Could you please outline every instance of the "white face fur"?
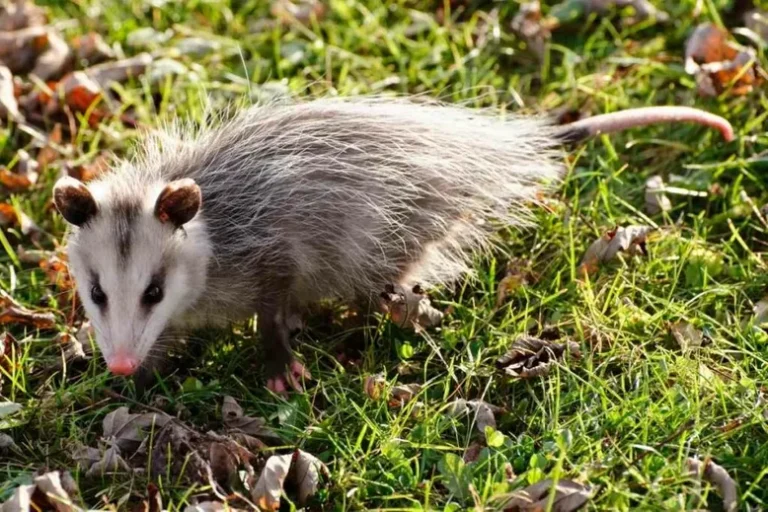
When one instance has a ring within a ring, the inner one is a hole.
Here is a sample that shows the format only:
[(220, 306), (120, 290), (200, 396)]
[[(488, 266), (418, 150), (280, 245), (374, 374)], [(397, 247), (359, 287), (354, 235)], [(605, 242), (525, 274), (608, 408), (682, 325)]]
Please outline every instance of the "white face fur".
[(209, 255), (203, 223), (195, 218), (201, 203), (200, 189), (190, 180), (182, 180), (165, 185), (128, 190), (119, 184), (105, 180), (89, 188), (72, 178), (62, 178), (54, 188), (54, 199), (57, 207), (67, 221), (75, 227), (68, 241), (68, 254), (70, 269), (86, 312), (95, 330), (96, 340), (109, 367), (114, 373), (131, 374), (155, 351), (162, 350), (158, 339), (171, 321), (180, 316), (198, 299), (204, 288)]

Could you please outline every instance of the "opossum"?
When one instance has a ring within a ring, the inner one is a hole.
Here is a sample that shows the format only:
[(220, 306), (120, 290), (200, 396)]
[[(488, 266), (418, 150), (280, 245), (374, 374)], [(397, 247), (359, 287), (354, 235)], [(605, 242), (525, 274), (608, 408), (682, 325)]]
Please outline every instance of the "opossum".
[(308, 306), (325, 299), (373, 303), (386, 287), (449, 284), (470, 271), (470, 256), (493, 245), (498, 226), (530, 226), (531, 208), (562, 176), (564, 145), (597, 135), (658, 122), (694, 122), (719, 129), (726, 141), (734, 138), (730, 123), (716, 115), (685, 107), (650, 107), (597, 116), (559, 127), (549, 117), (501, 116), (486, 110), (406, 99), (334, 98), (282, 104), (255, 105), (218, 124), (190, 130), (182, 122), (144, 138), (132, 159), (118, 159), (110, 171), (87, 185), (71, 177), (60, 177), (53, 189), (55, 207), (72, 227), (66, 241), (70, 270), (104, 359), (112, 374), (129, 376), (163, 354), (165, 342), (185, 330), (255, 318), (265, 352), (267, 387), (278, 393), (302, 389), (301, 380), (310, 376), (292, 354), (291, 335)]

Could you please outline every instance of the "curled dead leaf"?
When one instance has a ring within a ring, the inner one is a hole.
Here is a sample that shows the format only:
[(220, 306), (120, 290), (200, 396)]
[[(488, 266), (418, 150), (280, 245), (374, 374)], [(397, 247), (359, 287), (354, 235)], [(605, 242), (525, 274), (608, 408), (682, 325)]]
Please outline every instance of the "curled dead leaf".
[(491, 427), (496, 430), (496, 424), (495, 415), (501, 413), (503, 409), (481, 400), (472, 400), (458, 399), (448, 404), (446, 412), (449, 416), (459, 418), (474, 414), (473, 421), (476, 429), (480, 434), (484, 434), (486, 427)]
[(0, 31), (0, 61), (13, 73), (25, 73), (31, 70), (34, 66), (37, 59), (49, 46), (49, 36), (48, 29), (43, 26), (35, 26), (12, 31)]
[(227, 428), (236, 430), (243, 433), (265, 439), (278, 441), (281, 439), (267, 426), (267, 422), (264, 418), (245, 416), (242, 408), (232, 396), (225, 396), (222, 406), (222, 411), (223, 421)]
[(55, 327), (55, 317), (52, 313), (32, 311), (20, 305), (4, 290), (0, 290), (0, 325), (13, 324), (29, 325), (35, 328), (43, 330), (51, 329)]
[(121, 455), (121, 451), (117, 445), (112, 445), (105, 451), (101, 457), (86, 470), (86, 477), (91, 478), (102, 477), (106, 474), (115, 473), (130, 473), (132, 470), (130, 466)]
[[(555, 483), (552, 479), (547, 479), (504, 497), (500, 506), (505, 512), (529, 512), (543, 510), (550, 510), (560, 512), (571, 512), (579, 509), (592, 498), (592, 487), (568, 480), (560, 480)], [(551, 510), (547, 507), (554, 487), (554, 498)]]
[(273, 0), (271, 6), (270, 11), (273, 17), (283, 24), (287, 25), (296, 22), (307, 24), (313, 19), (321, 20), (325, 14), (325, 7), (320, 0), (301, 0), (297, 1), (285, 0)]
[(110, 46), (106, 43), (100, 34), (92, 32), (84, 35), (79, 36), (72, 41), (72, 46), (76, 54), (76, 57), (79, 62), (89, 65), (94, 65), (105, 61), (114, 57), (114, 53)]
[(647, 255), (646, 244), (647, 237), (655, 228), (639, 225), (632, 225), (625, 227), (617, 227), (609, 231), (593, 243), (587, 250), (580, 264), (580, 270), (584, 273), (591, 273), (596, 271), (601, 263), (609, 262), (620, 253), (625, 253), (629, 255)]
[(564, 359), (566, 353), (577, 358), (581, 355), (580, 347), (577, 343), (570, 341), (563, 343), (558, 343), (530, 336), (521, 336), (513, 342), (509, 350), (496, 361), (496, 366), (510, 376), (523, 379), (547, 375), (556, 362)]
[(48, 36), (48, 47), (37, 59), (31, 73), (41, 80), (46, 81), (60, 78), (65, 73), (74, 66), (74, 54), (64, 39), (55, 31), (49, 29)]
[(137, 450), (146, 435), (146, 430), (154, 426), (155, 430), (163, 427), (171, 418), (164, 414), (155, 413), (131, 414), (127, 407), (123, 406), (109, 413), (103, 420), (103, 437), (113, 444), (126, 452), (131, 453)]
[(557, 24), (543, 18), (541, 10), (540, 1), (535, 1), (523, 3), (511, 22), (511, 28), (515, 34), (523, 40), (530, 48), (539, 60), (543, 60), (547, 43), (551, 38), (551, 30), (555, 28)]
[(301, 450), (297, 450), (292, 453), (272, 456), (268, 459), (256, 483), (251, 492), (254, 503), (262, 510), (278, 510), (280, 506), (280, 499), (287, 481), (297, 490), (299, 504), (305, 504), (317, 491), (323, 478), (328, 476), (327, 467), (318, 459), (312, 455)]
[(83, 509), (76, 505), (76, 498), (79, 494), (76, 484), (68, 472), (53, 471), (35, 477), (32, 484), (18, 486), (9, 500), (0, 505), (0, 511), (5, 512), (27, 512), (31, 510), (43, 510), (59, 512), (75, 512)]
[(696, 348), (700, 348), (703, 344), (705, 339), (703, 331), (686, 322), (678, 322), (670, 325), (670, 331), (677, 342), (683, 351), (686, 352)]
[(15, 93), (15, 86), (11, 70), (7, 66), (0, 65), (0, 119), (4, 120), (9, 119), (18, 121), (24, 119), (20, 112)]
[(689, 458), (686, 462), (689, 471), (693, 477), (705, 480), (717, 488), (722, 498), (724, 511), (732, 512), (738, 509), (738, 489), (736, 483), (726, 470), (721, 466), (708, 459), (701, 461), (695, 458)]
[(672, 209), (672, 205), (670, 199), (664, 194), (664, 182), (661, 176), (656, 175), (647, 179), (645, 185), (645, 200), (646, 212), (651, 215), (654, 215), (661, 212), (666, 212)]
[(416, 395), (422, 391), (422, 385), (413, 382), (412, 384), (400, 385), (393, 387), (391, 391), (391, 396), (388, 402), (389, 407), (401, 407), (413, 400)]
[(44, 10), (29, 0), (9, 0), (0, 5), (0, 31), (14, 31), (29, 27), (46, 25), (48, 20)]
[(703, 23), (696, 27), (686, 44), (685, 59), (685, 69), (687, 73), (695, 75), (699, 93), (704, 96), (715, 96), (720, 94), (729, 86), (731, 94), (740, 95), (749, 93), (761, 80), (761, 76), (758, 71), (756, 53), (752, 49), (743, 47), (732, 41), (729, 33), (724, 29), (712, 23)]
[(418, 285), (409, 290), (403, 287), (397, 287), (389, 284), (380, 295), (380, 304), (383, 312), (389, 315), (393, 322), (401, 327), (414, 329), (418, 331), (439, 325), (443, 318), (443, 313), (434, 308), (426, 294)]
[(379, 374), (371, 375), (367, 376), (364, 382), (364, 391), (367, 396), (373, 400), (378, 400), (381, 396), (383, 389), (386, 384), (386, 379), (384, 374), (380, 373)]

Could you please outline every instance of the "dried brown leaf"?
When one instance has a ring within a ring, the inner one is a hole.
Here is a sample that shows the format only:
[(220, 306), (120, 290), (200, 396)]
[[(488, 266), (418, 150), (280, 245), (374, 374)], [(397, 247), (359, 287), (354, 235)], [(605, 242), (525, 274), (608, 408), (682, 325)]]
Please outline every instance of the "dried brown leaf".
[(325, 14), (325, 7), (320, 0), (301, 0), (297, 1), (285, 0), (273, 0), (270, 11), (273, 17), (283, 24), (287, 25), (296, 22), (307, 24), (313, 19), (322, 20)]
[(73, 290), (75, 285), (73, 279), (70, 274), (66, 260), (66, 253), (58, 252), (53, 254), (48, 258), (42, 260), (39, 264), (40, 268), (44, 271), (50, 283), (56, 286), (56, 288), (63, 292)]
[(693, 458), (689, 458), (686, 462), (691, 476), (705, 480), (714, 486), (718, 489), (723, 501), (723, 507), (725, 511), (732, 512), (738, 509), (738, 489), (736, 483), (726, 470), (721, 466), (708, 459), (703, 461)]
[(86, 474), (87, 478), (101, 477), (106, 474), (115, 473), (129, 473), (132, 471), (130, 466), (121, 455), (120, 448), (116, 445), (111, 445), (104, 453), (99, 460), (94, 463), (87, 469)]
[(59, 34), (53, 30), (49, 30), (48, 37), (48, 48), (38, 57), (30, 74), (34, 75), (43, 81), (47, 81), (59, 78), (72, 68), (74, 64), (74, 55), (69, 46)]
[(222, 414), (224, 423), (228, 429), (234, 429), (240, 432), (265, 439), (279, 440), (279, 437), (272, 430), (267, 427), (267, 422), (264, 418), (245, 416), (242, 408), (232, 396), (225, 396), (222, 406)]
[(55, 471), (36, 476), (33, 484), (18, 486), (9, 500), (0, 505), (0, 512), (27, 512), (31, 510), (43, 510), (59, 512), (74, 512), (82, 509), (74, 503), (78, 492), (77, 488), (70, 474)]
[(0, 290), (0, 325), (13, 324), (30, 325), (38, 329), (46, 330), (51, 329), (55, 326), (55, 316), (51, 313), (38, 312), (27, 309), (20, 305), (4, 290)]
[(664, 194), (664, 182), (661, 176), (656, 175), (647, 179), (645, 185), (645, 200), (646, 212), (651, 215), (654, 215), (661, 212), (666, 212), (672, 209), (672, 205), (670, 199)]
[(503, 411), (501, 408), (480, 400), (473, 400), (457, 399), (448, 404), (446, 411), (449, 416), (454, 417), (462, 417), (474, 414), (473, 420), (476, 430), (483, 435), (487, 426), (496, 429), (496, 424), (495, 415)]
[(687, 322), (678, 322), (670, 325), (670, 330), (673, 336), (683, 351), (686, 352), (692, 349), (698, 348), (702, 346), (704, 340), (704, 336), (703, 332)]
[(106, 43), (100, 34), (92, 32), (78, 37), (73, 40), (72, 46), (76, 53), (78, 62), (83, 62), (89, 65), (94, 65), (105, 61), (114, 58), (114, 52), (110, 46)]
[(540, 2), (536, 1), (523, 3), (511, 23), (511, 28), (530, 48), (539, 60), (543, 60), (547, 43), (551, 38), (551, 30), (556, 26), (542, 17)]
[[(547, 479), (505, 497), (501, 508), (506, 512), (529, 512), (547, 510), (554, 512), (570, 512), (580, 509), (592, 498), (592, 490), (590, 486), (567, 480), (560, 480), (556, 483), (549, 479)], [(554, 484), (554, 498), (551, 510), (548, 505), (553, 486)]]
[(280, 500), (283, 490), (285, 479), (287, 478), (293, 458), (293, 453), (282, 455), (275, 455), (268, 458), (255, 486), (251, 491), (251, 495), (254, 502), (257, 506), (263, 510), (278, 510), (280, 506)]
[(301, 505), (305, 504), (309, 499), (316, 494), (320, 486), (322, 477), (328, 479), (329, 475), (327, 467), (319, 459), (312, 455), (301, 450), (297, 450), (294, 454), (293, 465), (291, 471), (291, 478), (297, 490), (298, 496), (298, 503)]
[(208, 458), (214, 479), (222, 485), (226, 485), (235, 478), (237, 477), (238, 461), (227, 445), (223, 443), (216, 442), (210, 444)]
[(393, 387), (391, 391), (391, 396), (388, 402), (389, 407), (401, 407), (412, 400), (421, 391), (422, 385), (413, 382), (412, 384), (400, 385)]
[(15, 93), (15, 85), (11, 70), (7, 66), (0, 65), (0, 120), (12, 119), (13, 120), (22, 120), (23, 116), (21, 115)]
[(403, 287), (397, 287), (389, 284), (380, 295), (382, 311), (387, 313), (395, 324), (405, 328), (411, 328), (417, 331), (439, 325), (443, 318), (443, 313), (434, 308), (426, 294), (418, 285), (409, 290)]
[(41, 26), (35, 26), (14, 31), (0, 31), (0, 61), (13, 73), (25, 73), (29, 71), (34, 67), (36, 59), (49, 47), (49, 39), (48, 28)]
[(367, 376), (364, 382), (364, 391), (367, 396), (373, 400), (378, 400), (381, 396), (383, 389), (386, 384), (386, 379), (383, 373), (372, 375)]
[(609, 231), (593, 243), (587, 250), (580, 264), (582, 272), (591, 273), (597, 270), (601, 264), (611, 261), (621, 252), (631, 255), (646, 254), (646, 242), (648, 235), (655, 229), (649, 226), (635, 225), (624, 227), (618, 227)]
[(89, 162), (75, 165), (68, 163), (65, 165), (67, 175), (71, 176), (80, 181), (87, 182), (92, 180), (99, 176), (109, 168), (110, 156), (106, 153), (100, 153), (95, 159)]
[(564, 343), (558, 343), (529, 336), (522, 336), (514, 341), (507, 353), (498, 359), (496, 363), (498, 368), (502, 369), (507, 375), (523, 379), (547, 375), (550, 371), (553, 364), (562, 359), (568, 354), (578, 358), (581, 354), (579, 345), (571, 340)]
[(104, 90), (109, 89), (113, 83), (123, 83), (132, 78), (138, 77), (142, 75), (153, 61), (153, 57), (148, 53), (141, 53), (132, 57), (112, 62), (108, 62), (93, 66), (85, 70), (86, 75)]
[(170, 419), (168, 415), (156, 413), (131, 414), (127, 407), (123, 406), (108, 414), (103, 421), (103, 437), (111, 442), (122, 450), (131, 453), (137, 450), (146, 435), (146, 430), (154, 425), (156, 429), (163, 427)]
[(686, 72), (696, 76), (699, 93), (704, 96), (715, 96), (721, 94), (726, 88), (731, 87), (730, 92), (735, 95), (741, 95), (749, 93), (760, 81), (760, 76), (758, 72), (756, 55), (754, 50), (737, 45), (731, 39), (731, 35), (725, 30), (712, 23), (703, 23), (696, 27), (686, 44), (685, 65)]
[(28, 0), (9, 0), (0, 5), (0, 31), (14, 31), (29, 27), (46, 25), (47, 21), (47, 16), (44, 10)]

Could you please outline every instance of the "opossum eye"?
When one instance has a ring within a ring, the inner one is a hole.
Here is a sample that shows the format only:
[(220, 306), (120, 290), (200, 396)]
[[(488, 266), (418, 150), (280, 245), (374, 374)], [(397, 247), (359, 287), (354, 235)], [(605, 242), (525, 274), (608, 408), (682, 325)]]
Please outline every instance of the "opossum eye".
[(107, 300), (107, 296), (103, 291), (98, 283), (92, 286), (91, 291), (91, 298), (94, 303), (98, 306), (102, 306), (106, 304)]
[(151, 284), (145, 291), (142, 297), (142, 303), (146, 305), (153, 305), (158, 303), (162, 301), (163, 297), (163, 291), (157, 284)]

